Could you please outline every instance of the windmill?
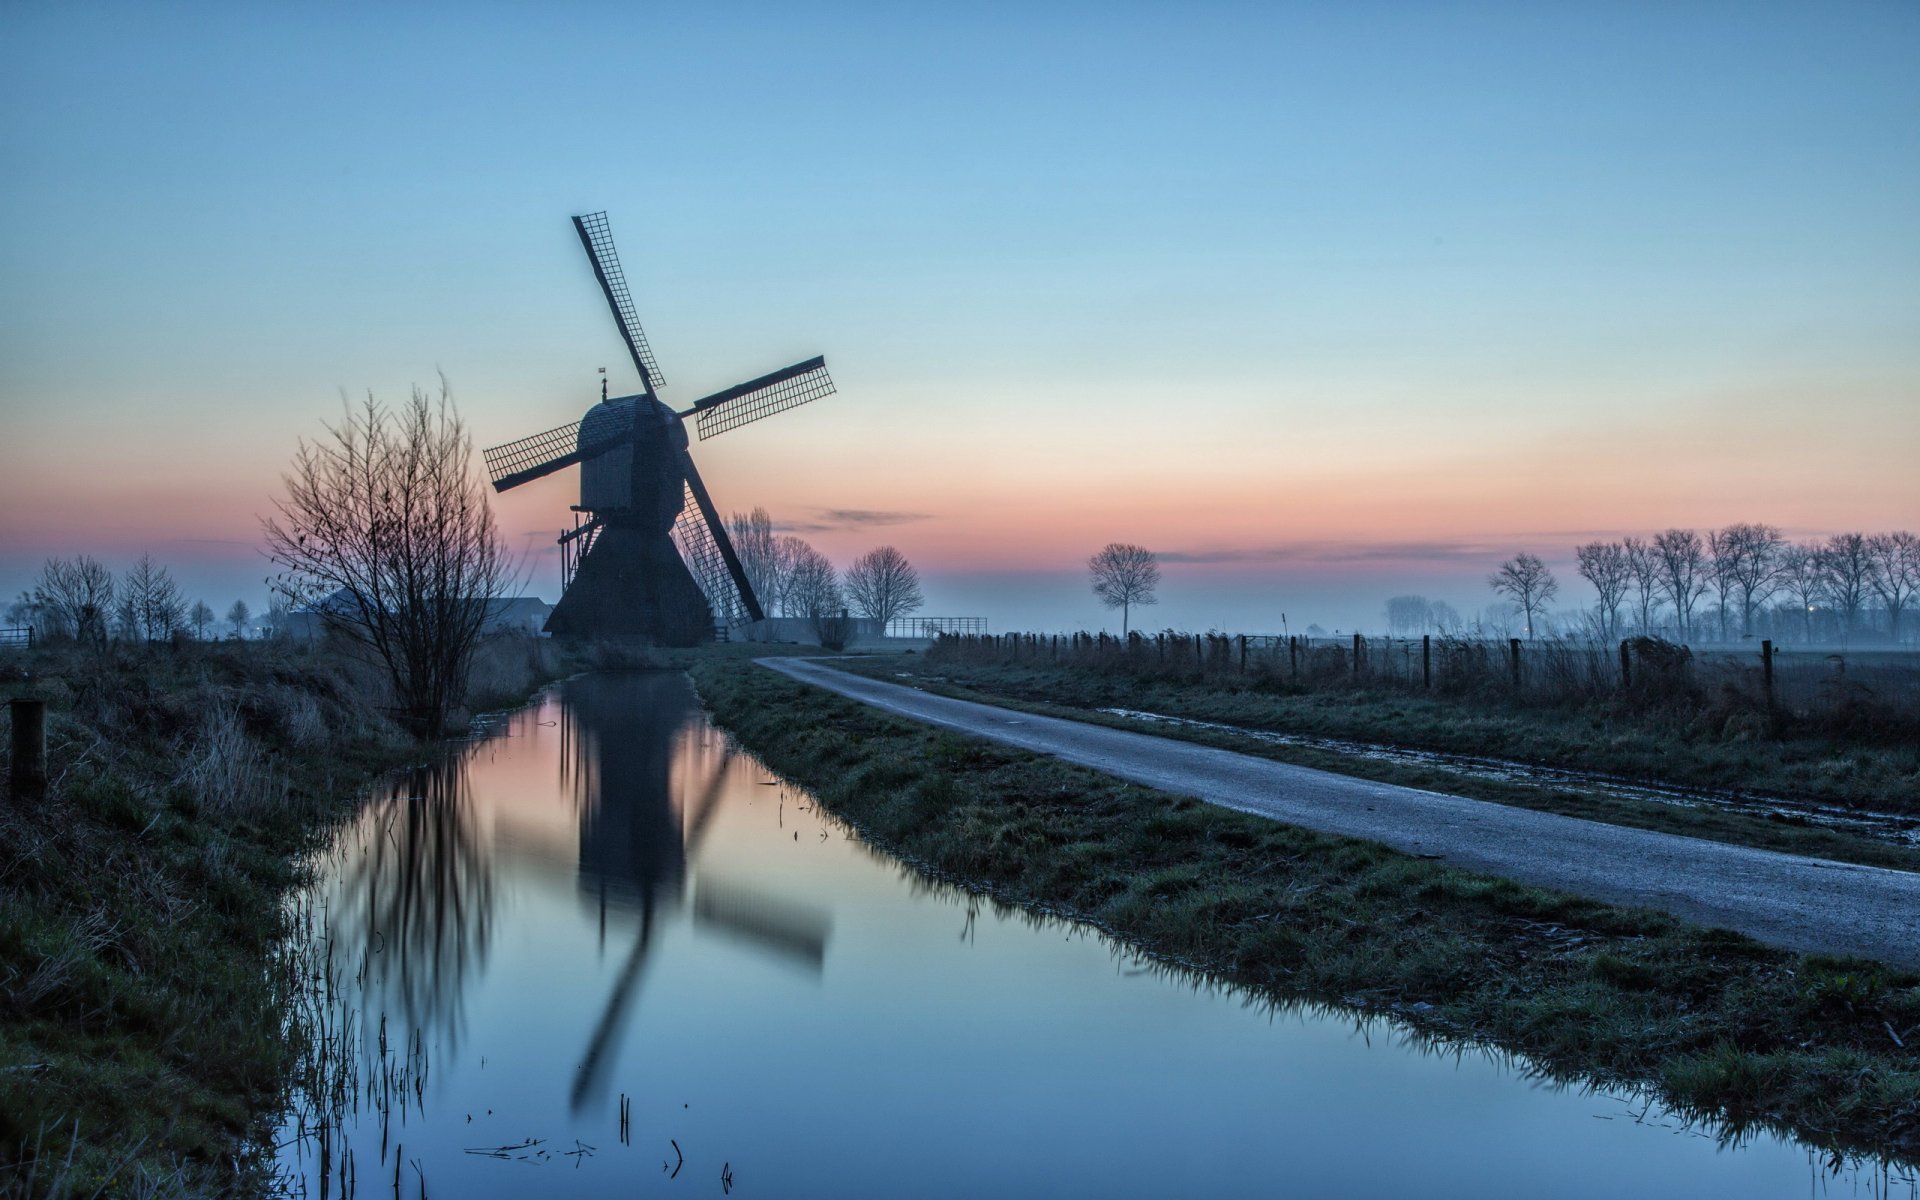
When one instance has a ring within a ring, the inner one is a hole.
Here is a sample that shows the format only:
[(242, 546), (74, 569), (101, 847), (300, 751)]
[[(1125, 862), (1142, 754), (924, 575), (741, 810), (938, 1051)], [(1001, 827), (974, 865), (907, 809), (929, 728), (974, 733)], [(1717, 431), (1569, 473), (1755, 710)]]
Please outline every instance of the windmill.
[(664, 380), (640, 326), (603, 211), (572, 219), (641, 380), (642, 392), (608, 399), (603, 381), (601, 398), (580, 421), (484, 451), (495, 491), (504, 491), (578, 463), (581, 467), (581, 494), (574, 525), (559, 538), (570, 571), (561, 597), (545, 627), (556, 635), (633, 635), (672, 646), (696, 645), (765, 615), (689, 452), (685, 419), (691, 417), (701, 441), (833, 393), (823, 356), (806, 360), (701, 398), (678, 412), (658, 398)]

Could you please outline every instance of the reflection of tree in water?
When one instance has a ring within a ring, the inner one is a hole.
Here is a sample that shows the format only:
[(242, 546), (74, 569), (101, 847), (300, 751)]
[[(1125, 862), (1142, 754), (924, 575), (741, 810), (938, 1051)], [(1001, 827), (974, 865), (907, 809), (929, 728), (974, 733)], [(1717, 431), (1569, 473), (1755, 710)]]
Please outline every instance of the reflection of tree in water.
[(342, 874), (337, 894), (339, 909), (330, 916), (336, 945), (364, 947), (366, 965), (364, 993), (368, 1011), (383, 1013), (405, 1033), (415, 1029), (435, 1032), (456, 1048), (463, 1024), (463, 991), (484, 964), (493, 923), (496, 892), (492, 864), (467, 797), (467, 756), (461, 753), (413, 770), (387, 801), (370, 806), (367, 843)]

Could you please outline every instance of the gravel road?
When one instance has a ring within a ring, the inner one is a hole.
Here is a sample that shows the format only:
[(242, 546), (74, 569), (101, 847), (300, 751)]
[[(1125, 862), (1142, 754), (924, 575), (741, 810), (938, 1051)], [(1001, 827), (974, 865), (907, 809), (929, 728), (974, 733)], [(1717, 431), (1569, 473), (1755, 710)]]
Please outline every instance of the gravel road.
[(1858, 955), (1920, 969), (1920, 873), (1833, 862), (1612, 825), (1394, 785), (1378, 783), (1165, 738), (962, 701), (842, 672), (813, 659), (767, 658), (758, 664), (903, 717), (1062, 759), (1141, 785), (1327, 833), (1366, 839), (1453, 865), (1611, 902), (1660, 909), (1705, 926), (1733, 929), (1769, 943), (1800, 951)]

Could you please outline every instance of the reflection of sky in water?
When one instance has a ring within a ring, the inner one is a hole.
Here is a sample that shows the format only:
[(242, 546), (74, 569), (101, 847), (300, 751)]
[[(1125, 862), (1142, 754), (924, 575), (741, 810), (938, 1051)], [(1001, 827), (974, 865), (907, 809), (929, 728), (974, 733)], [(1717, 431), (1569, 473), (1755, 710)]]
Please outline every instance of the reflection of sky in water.
[[(334, 1144), (350, 1153), (362, 1193), (391, 1194), (395, 1155), (403, 1155), (402, 1192), (447, 1196), (596, 1195), (716, 1191), (726, 1166), (739, 1196), (1215, 1195), (1729, 1197), (1885, 1194), (1887, 1179), (1851, 1173), (1824, 1179), (1803, 1148), (1765, 1137), (1734, 1151), (1622, 1098), (1542, 1088), (1477, 1052), (1456, 1058), (1404, 1047), (1386, 1026), (1264, 1008), (1144, 969), (1086, 930), (994, 911), (948, 889), (929, 888), (862, 846), (710, 728), (684, 676), (601, 675), (573, 680), (445, 764), (423, 769), (339, 836), (320, 882), (346, 997), (366, 1032), (361, 1087), (376, 1077), (374, 1035), (384, 1014), (393, 1047), (419, 1028), (427, 1051), (418, 1107), (360, 1105)], [(312, 1141), (283, 1150), (285, 1166), (321, 1195)], [(527, 1161), (468, 1153), (545, 1138)], [(619, 1096), (631, 1096), (631, 1145), (619, 1141)]]

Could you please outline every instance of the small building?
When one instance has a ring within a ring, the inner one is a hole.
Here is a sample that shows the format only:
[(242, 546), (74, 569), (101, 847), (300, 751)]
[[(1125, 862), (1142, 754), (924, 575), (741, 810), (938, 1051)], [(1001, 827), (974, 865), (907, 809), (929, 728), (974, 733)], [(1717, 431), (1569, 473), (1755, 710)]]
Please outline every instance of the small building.
[[(553, 607), (537, 597), (523, 596), (497, 598), (488, 602), (486, 617), (481, 629), (482, 634), (507, 633), (539, 635)], [(324, 633), (330, 620), (357, 614), (358, 608), (351, 592), (342, 587), (318, 602), (288, 611), (284, 621), (285, 637), (305, 641), (318, 640)]]

